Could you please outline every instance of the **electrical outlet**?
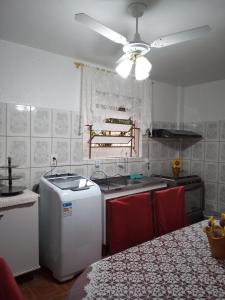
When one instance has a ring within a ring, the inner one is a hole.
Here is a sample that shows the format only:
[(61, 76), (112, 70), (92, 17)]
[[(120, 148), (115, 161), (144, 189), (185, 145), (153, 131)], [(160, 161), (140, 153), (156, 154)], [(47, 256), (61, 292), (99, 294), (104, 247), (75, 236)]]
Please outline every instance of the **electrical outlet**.
[(57, 166), (57, 154), (51, 154), (50, 157), (50, 165), (53, 166)]

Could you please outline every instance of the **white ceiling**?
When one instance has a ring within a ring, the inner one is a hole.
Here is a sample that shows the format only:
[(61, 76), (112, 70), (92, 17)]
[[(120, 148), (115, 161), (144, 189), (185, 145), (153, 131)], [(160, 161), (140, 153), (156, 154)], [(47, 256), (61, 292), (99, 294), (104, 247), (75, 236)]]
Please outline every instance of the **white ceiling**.
[[(131, 40), (135, 30), (135, 19), (130, 16), (127, 9), (128, 3), (135, 1), (126, 0), (0, 0), (0, 39), (6, 40), (57, 53), (74, 58), (113, 69), (115, 62), (122, 54), (121, 46), (110, 41), (82, 25), (74, 20), (74, 13), (84, 12)], [(149, 43), (159, 37), (169, 34), (208, 24), (213, 30), (199, 39), (159, 49), (153, 48), (147, 56), (152, 64), (151, 79), (178, 85), (191, 85), (209, 81), (225, 79), (225, 0), (146, 0), (148, 8), (138, 24), (142, 39)]]

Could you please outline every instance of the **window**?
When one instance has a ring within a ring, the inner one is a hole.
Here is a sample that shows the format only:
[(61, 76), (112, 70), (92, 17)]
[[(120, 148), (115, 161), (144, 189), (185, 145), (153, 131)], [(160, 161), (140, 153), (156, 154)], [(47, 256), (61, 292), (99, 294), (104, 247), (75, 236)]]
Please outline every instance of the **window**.
[[(126, 79), (122, 79), (116, 74), (99, 70), (91, 67), (84, 67), (82, 77), (82, 110), (84, 134), (83, 144), (84, 152), (84, 159), (96, 159), (118, 157), (124, 156), (129, 157), (137, 157), (141, 156), (141, 146), (142, 136), (145, 120), (143, 117), (143, 112), (146, 112), (144, 102), (146, 93), (145, 86), (150, 86), (150, 81), (144, 83), (136, 81), (132, 78)], [(150, 109), (150, 96), (148, 93), (147, 101)], [(147, 123), (151, 124), (151, 117), (149, 113)]]

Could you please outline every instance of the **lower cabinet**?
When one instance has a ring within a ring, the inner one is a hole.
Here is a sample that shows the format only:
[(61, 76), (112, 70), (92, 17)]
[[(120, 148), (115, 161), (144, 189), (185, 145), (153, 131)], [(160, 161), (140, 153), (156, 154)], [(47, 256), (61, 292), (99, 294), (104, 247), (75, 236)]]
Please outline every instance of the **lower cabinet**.
[(146, 241), (152, 239), (154, 235), (153, 226), (153, 214), (151, 202), (151, 193), (141, 193), (106, 201), (106, 240), (108, 249), (108, 253), (111, 254), (121, 251)]
[(0, 209), (0, 256), (4, 258), (9, 265), (15, 277), (16, 276), (39, 268), (38, 224), (38, 201), (18, 205)]

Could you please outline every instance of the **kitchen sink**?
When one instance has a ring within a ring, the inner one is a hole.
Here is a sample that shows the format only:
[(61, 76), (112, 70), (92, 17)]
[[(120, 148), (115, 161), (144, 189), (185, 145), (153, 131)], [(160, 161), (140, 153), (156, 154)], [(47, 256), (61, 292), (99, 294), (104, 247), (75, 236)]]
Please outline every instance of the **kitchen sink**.
[(98, 179), (92, 179), (95, 183), (99, 185), (100, 188), (103, 193), (110, 193), (119, 191), (123, 191), (132, 189), (144, 187), (152, 184), (159, 183), (159, 180), (153, 179), (154, 178), (145, 177), (142, 179), (132, 179), (128, 176), (121, 176), (120, 175), (116, 176)]

